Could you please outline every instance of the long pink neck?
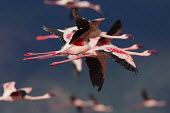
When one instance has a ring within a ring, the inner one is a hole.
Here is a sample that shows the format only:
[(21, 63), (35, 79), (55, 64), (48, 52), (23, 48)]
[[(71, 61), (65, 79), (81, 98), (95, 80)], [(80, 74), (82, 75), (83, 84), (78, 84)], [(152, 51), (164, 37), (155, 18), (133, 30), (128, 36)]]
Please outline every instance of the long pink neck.
[(24, 99), (29, 100), (38, 100), (45, 99), (49, 99), (50, 97), (44, 95), (42, 96), (37, 96), (35, 97), (26, 95), (24, 98)]

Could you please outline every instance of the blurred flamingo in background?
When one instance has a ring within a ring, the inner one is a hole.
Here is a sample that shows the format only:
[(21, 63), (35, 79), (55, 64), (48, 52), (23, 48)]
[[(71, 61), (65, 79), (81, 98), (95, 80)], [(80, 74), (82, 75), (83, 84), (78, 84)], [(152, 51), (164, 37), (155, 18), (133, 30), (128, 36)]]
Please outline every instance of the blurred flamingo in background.
[(0, 101), (6, 101), (13, 102), (23, 100), (35, 100), (48, 99), (55, 96), (54, 94), (48, 93), (45, 94), (41, 96), (37, 96), (35, 97), (27, 95), (32, 91), (32, 87), (29, 87), (18, 89), (15, 88), (15, 81), (11, 81), (13, 82), (8, 82), (4, 84), (3, 85), (4, 92), (2, 96), (0, 97)]
[(99, 102), (94, 96), (95, 95), (91, 95), (89, 96), (91, 101), (93, 102), (93, 107), (92, 105), (88, 111), (101, 112), (113, 112), (114, 109), (113, 106), (107, 106), (100, 103)]
[(148, 93), (144, 90), (142, 90), (141, 93), (142, 99), (143, 97), (143, 102), (135, 105), (133, 107), (134, 109), (138, 109), (142, 107), (151, 108), (163, 107), (166, 106), (166, 101), (162, 100), (164, 101), (159, 101), (152, 99), (148, 96)]
[(57, 1), (44, 0), (44, 4), (49, 5), (56, 5), (65, 6), (67, 8), (89, 8), (95, 10), (97, 12), (102, 13), (100, 5), (95, 5), (91, 3), (88, 1), (73, 0), (55, 0)]

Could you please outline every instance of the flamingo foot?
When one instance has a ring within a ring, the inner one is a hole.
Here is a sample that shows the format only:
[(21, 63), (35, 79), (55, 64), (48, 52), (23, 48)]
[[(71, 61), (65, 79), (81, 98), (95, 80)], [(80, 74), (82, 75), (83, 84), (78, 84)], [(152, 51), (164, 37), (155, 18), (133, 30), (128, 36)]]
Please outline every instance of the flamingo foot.
[(53, 66), (58, 65), (63, 63), (61, 62), (53, 62), (55, 63), (51, 63), (50, 66)]

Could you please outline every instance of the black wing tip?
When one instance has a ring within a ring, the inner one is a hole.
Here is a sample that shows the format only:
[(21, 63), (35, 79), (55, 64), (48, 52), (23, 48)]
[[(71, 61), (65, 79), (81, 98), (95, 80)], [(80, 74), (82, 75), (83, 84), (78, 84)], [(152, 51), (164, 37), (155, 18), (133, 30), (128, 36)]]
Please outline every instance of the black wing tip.
[(103, 86), (104, 82), (104, 78), (102, 78), (99, 84), (98, 88), (98, 92), (100, 92)]

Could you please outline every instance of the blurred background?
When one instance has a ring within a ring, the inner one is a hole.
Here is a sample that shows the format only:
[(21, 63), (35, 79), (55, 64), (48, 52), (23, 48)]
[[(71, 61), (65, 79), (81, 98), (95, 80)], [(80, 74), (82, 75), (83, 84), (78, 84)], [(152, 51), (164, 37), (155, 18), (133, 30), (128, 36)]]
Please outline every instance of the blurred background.
[[(123, 29), (123, 33), (132, 34), (136, 39), (118, 40), (113, 40), (112, 43), (119, 47), (126, 47), (136, 43), (142, 44), (147, 49), (154, 49), (158, 51), (159, 55), (155, 55), (148, 57), (143, 57), (133, 56), (135, 62), (137, 66), (139, 73), (137, 76), (133, 73), (124, 69), (124, 68), (110, 59), (107, 60), (108, 63), (107, 68), (107, 76), (102, 91), (98, 94), (97, 88), (93, 88), (89, 76), (88, 69), (84, 61), (83, 64), (83, 70), (78, 78), (74, 77), (71, 65), (69, 62), (61, 65), (50, 67), (49, 64), (56, 61), (64, 60), (65, 58), (58, 57), (49, 59), (24, 61), (22, 59), (24, 58), (23, 54), (30, 52), (44, 52), (58, 50), (60, 49), (62, 45), (58, 39), (54, 39), (43, 41), (36, 41), (35, 37), (39, 35), (48, 35), (50, 34), (42, 29), (43, 25), (49, 27), (62, 29), (74, 25), (74, 21), (69, 18), (70, 13), (71, 11), (62, 6), (44, 5), (42, 0), (5, 0), (0, 2), (0, 60), (0, 84), (11, 81), (16, 81), (16, 87), (19, 88), (28, 86), (33, 87), (32, 96), (41, 95), (47, 92), (54, 92), (58, 97), (49, 100), (29, 101), (23, 101), (11, 103), (7, 102), (0, 102), (0, 113), (54, 113), (58, 112), (63, 113), (74, 113), (77, 111), (73, 108), (61, 109), (57, 109), (58, 104), (69, 101), (69, 96), (74, 94), (85, 100), (88, 99), (89, 94), (95, 94), (101, 103), (108, 105), (113, 105), (115, 108), (114, 113), (167, 113), (170, 109), (170, 81), (170, 63), (169, 58), (170, 52), (170, 39), (169, 35), (170, 17), (169, 13), (170, 9), (170, 0), (156, 0), (152, 1), (144, 0), (140, 1), (134, 0), (120, 0), (116, 1), (112, 0), (88, 0), (95, 4), (101, 4), (104, 15), (99, 14), (90, 9), (81, 9), (79, 14), (87, 19), (92, 20), (96, 18), (104, 17), (107, 19), (101, 23), (99, 27), (102, 31), (107, 31), (118, 18), (122, 21)], [(168, 103), (166, 107), (151, 109), (144, 108), (137, 110), (130, 110), (133, 105), (142, 101), (140, 93), (142, 89), (146, 89), (150, 96), (157, 100), (167, 100)], [(0, 94), (4, 93), (1, 87)], [(145, 50), (140, 50), (141, 52)]]

